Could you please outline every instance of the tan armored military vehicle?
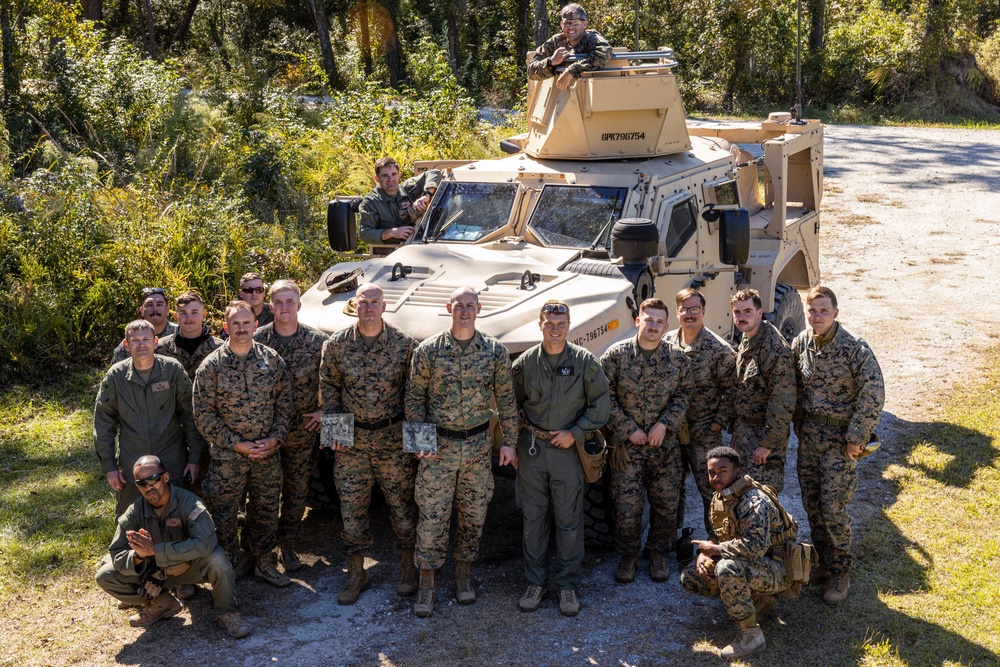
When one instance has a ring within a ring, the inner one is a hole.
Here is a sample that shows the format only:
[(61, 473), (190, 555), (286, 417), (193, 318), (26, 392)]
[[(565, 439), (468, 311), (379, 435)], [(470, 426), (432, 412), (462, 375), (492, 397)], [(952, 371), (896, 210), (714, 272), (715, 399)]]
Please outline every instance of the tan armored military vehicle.
[[(817, 120), (793, 122), (788, 114), (774, 114), (764, 122), (722, 123), (687, 121), (673, 71), (677, 64), (670, 49), (630, 54), (616, 48), (616, 58), (600, 71), (584, 73), (569, 91), (557, 90), (554, 79), (528, 82), (529, 131), (502, 144), (509, 156), (493, 160), (420, 162), (415, 170), (442, 169), (443, 180), (412, 238), (384, 256), (364, 256), (328, 269), (302, 299), (301, 321), (329, 333), (353, 323), (348, 304), (359, 281), (380, 284), (387, 300), (386, 320), (422, 340), (451, 325), (443, 305), (454, 288), (467, 284), (477, 289), (483, 306), (476, 327), (500, 339), (514, 357), (539, 341), (538, 312), (544, 301), (555, 298), (572, 306), (571, 340), (600, 355), (612, 344), (633, 335), (638, 304), (653, 294), (670, 304), (680, 288), (697, 286), (707, 297), (706, 326), (726, 338), (734, 334), (729, 299), (744, 286), (758, 289), (770, 318), (789, 339), (804, 328), (803, 306), (796, 289), (816, 285), (820, 277), (818, 258), (819, 205), (823, 186), (823, 127)], [(355, 224), (350, 197), (331, 202), (328, 221), (331, 243), (338, 251), (354, 250)]]

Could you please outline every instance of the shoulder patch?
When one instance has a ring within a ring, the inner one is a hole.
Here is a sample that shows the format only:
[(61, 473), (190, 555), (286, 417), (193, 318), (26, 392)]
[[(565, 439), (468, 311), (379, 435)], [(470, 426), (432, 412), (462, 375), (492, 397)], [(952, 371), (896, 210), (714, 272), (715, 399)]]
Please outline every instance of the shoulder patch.
[(592, 381), (602, 369), (600, 362), (594, 358), (591, 358), (586, 367), (584, 376), (586, 381)]
[(188, 520), (192, 522), (196, 520), (199, 516), (205, 512), (206, 510), (205, 506), (199, 502), (194, 509), (190, 512), (188, 516)]

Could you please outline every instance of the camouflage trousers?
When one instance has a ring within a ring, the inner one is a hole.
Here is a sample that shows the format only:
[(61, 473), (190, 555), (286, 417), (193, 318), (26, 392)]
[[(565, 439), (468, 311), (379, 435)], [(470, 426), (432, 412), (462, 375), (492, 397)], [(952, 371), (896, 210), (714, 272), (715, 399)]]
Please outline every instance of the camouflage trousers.
[(244, 497), (248, 495), (245, 532), (254, 556), (266, 555), (272, 552), (276, 544), (282, 475), (279, 451), (263, 459), (253, 460), (238, 453), (233, 460), (220, 460), (213, 457), (204, 487), (208, 496), (211, 513), (215, 523), (219, 543), (234, 562), (239, 550), (237, 536), (237, 515)]
[(342, 536), (348, 555), (362, 554), (373, 545), (373, 539), (369, 525), (372, 486), (377, 482), (388, 504), (390, 524), (397, 538), (397, 546), (403, 549), (414, 549), (416, 522), (416, 507), (414, 503), (416, 460), (413, 455), (402, 451), (401, 423), (374, 432), (355, 428), (353, 448), (338, 450), (335, 456), (335, 482), (340, 499), (343, 524)]
[(810, 420), (803, 420), (799, 425), (799, 437), (797, 469), (803, 504), (809, 522), (813, 543), (823, 564), (834, 574), (849, 573), (852, 563), (851, 547), (852, 531), (847, 506), (853, 498), (857, 485), (856, 461), (849, 460), (843, 453), (846, 446), (845, 428), (818, 424)]
[(697, 573), (697, 558), (684, 568), (680, 576), (681, 585), (690, 592), (702, 596), (721, 599), (730, 617), (738, 623), (756, 615), (752, 596), (757, 593), (775, 594), (788, 588), (791, 582), (787, 580), (784, 565), (770, 557), (766, 557), (753, 561), (722, 558), (715, 563), (715, 574), (704, 578)]
[(419, 569), (438, 569), (443, 565), (447, 549), (452, 511), (456, 512), (456, 530), (453, 553), (456, 560), (471, 562), (476, 560), (488, 506), (494, 492), (494, 481), (491, 468), (491, 449), (488, 431), (465, 440), (458, 440), (439, 435), (437, 456), (420, 459), (415, 486), (415, 500), (419, 511), (415, 542), (415, 561)]
[(710, 419), (694, 424), (689, 424), (690, 444), (680, 446), (683, 468), (680, 486), (681, 491), (680, 500), (678, 506), (677, 523), (678, 527), (682, 526), (685, 512), (686, 499), (685, 494), (685, 479), (688, 472), (692, 474), (702, 502), (704, 527), (708, 536), (714, 536), (710, 518), (710, 506), (713, 490), (709, 483), (707, 472), (707, 452), (723, 444), (722, 432), (713, 432), (711, 428), (712, 420)]
[(282, 477), (280, 509), (277, 539), (279, 543), (294, 545), (301, 535), (300, 523), (304, 515), (311, 478), (312, 455), (318, 442), (318, 433), (299, 428), (289, 432), (279, 450)]
[(551, 445), (548, 441), (536, 440), (537, 456), (530, 456), (528, 452), (531, 437), (529, 429), (521, 429), (518, 443), (517, 502), (523, 513), (523, 548), (526, 578), (530, 584), (546, 587), (548, 578), (550, 537), (554, 527), (556, 552), (554, 582), (559, 590), (578, 589), (582, 579), (581, 565), (585, 554), (583, 512), (584, 475), (576, 447), (562, 449)]
[[(167, 577), (163, 584), (164, 589), (168, 590), (182, 584), (196, 584), (207, 583), (211, 584), (214, 607), (217, 614), (236, 610), (235, 587), (235, 575), (231, 564), (224, 550), (217, 545), (208, 557), (196, 559), (190, 562), (190, 568), (182, 574)], [(148, 600), (137, 593), (142, 577), (122, 573), (115, 569), (111, 555), (106, 554), (95, 577), (100, 587), (119, 601), (132, 605), (141, 605)]]
[(734, 422), (731, 443), (731, 447), (737, 451), (743, 460), (742, 472), (762, 484), (769, 485), (779, 493), (783, 490), (784, 480), (785, 457), (781, 455), (776, 455), (773, 451), (763, 465), (755, 463), (753, 459), (753, 453), (765, 436), (765, 425), (752, 425), (738, 418)]
[(610, 490), (614, 505), (614, 536), (619, 553), (624, 556), (637, 556), (641, 547), (644, 500), (648, 497), (650, 508), (647, 548), (652, 551), (668, 552), (675, 547), (677, 538), (677, 511), (682, 491), (683, 468), (680, 447), (676, 438), (667, 436), (659, 447), (639, 446), (623, 443), (617, 446), (626, 446), (630, 461), (623, 468), (611, 470)]

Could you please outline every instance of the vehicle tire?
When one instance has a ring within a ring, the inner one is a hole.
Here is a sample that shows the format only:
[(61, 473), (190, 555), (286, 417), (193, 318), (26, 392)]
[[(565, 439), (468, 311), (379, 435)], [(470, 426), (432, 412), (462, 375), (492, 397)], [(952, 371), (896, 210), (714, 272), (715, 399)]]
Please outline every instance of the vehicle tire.
[(775, 326), (782, 334), (786, 341), (790, 344), (799, 333), (805, 329), (805, 316), (802, 301), (796, 289), (786, 284), (776, 284), (775, 289), (774, 310), (764, 315), (765, 319)]
[(334, 478), (334, 452), (321, 451), (315, 459), (311, 475), (310, 486), (307, 501), (308, 506), (316, 510), (334, 512), (340, 512), (340, 503)]
[(585, 544), (588, 549), (609, 550), (615, 548), (614, 533), (614, 506), (609, 487), (609, 475), (607, 472), (598, 482), (591, 484), (586, 484), (584, 490), (584, 528)]

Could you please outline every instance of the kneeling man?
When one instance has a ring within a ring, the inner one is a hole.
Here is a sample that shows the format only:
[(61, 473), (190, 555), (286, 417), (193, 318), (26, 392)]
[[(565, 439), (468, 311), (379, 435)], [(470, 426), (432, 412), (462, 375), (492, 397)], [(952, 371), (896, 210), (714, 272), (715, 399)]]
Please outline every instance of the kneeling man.
[(235, 638), (247, 636), (252, 630), (235, 609), (234, 572), (225, 552), (218, 544), (213, 520), (197, 495), (169, 484), (169, 475), (157, 456), (143, 456), (133, 465), (134, 478), (142, 497), (129, 506), (119, 518), (114, 539), (96, 575), (97, 582), (106, 592), (127, 605), (141, 605), (137, 613), (128, 620), (132, 627), (148, 626), (160, 619), (175, 616), (182, 608), (181, 603), (170, 593), (170, 589), (183, 584), (211, 583), (217, 621)]
[(743, 659), (764, 648), (765, 640), (757, 620), (777, 603), (777, 594), (791, 587), (794, 582), (789, 577), (781, 559), (773, 556), (785, 553), (788, 544), (797, 540), (798, 524), (780, 505), (772, 488), (763, 486), (741, 473), (741, 456), (731, 447), (716, 447), (707, 453), (708, 477), (714, 491), (711, 506), (712, 525), (718, 542), (691, 540), (697, 551), (696, 559), (683, 570), (680, 577), (682, 586), (690, 592), (709, 597), (720, 597), (729, 615), (742, 630), (740, 637), (721, 651), (721, 657), (728, 660)]

